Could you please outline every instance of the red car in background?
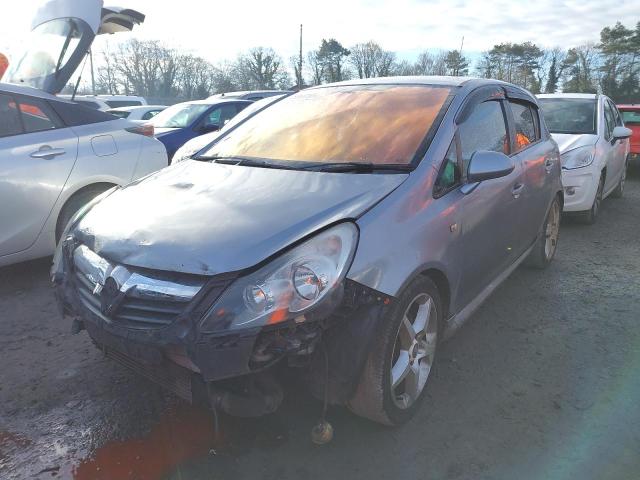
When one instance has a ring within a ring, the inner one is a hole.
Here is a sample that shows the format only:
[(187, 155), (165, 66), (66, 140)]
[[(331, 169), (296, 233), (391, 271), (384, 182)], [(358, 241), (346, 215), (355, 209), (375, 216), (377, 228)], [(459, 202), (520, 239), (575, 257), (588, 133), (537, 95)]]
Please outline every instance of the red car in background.
[(626, 105), (617, 105), (618, 109), (622, 115), (625, 126), (632, 130), (632, 135), (630, 138), (630, 146), (629, 161), (640, 161), (640, 104), (628, 104)]

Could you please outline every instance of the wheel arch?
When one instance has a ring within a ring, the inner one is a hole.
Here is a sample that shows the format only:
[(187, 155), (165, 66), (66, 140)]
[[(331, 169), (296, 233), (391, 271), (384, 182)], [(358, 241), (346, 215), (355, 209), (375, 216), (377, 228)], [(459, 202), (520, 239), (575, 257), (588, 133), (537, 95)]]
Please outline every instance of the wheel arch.
[(76, 198), (80, 195), (93, 190), (105, 191), (119, 184), (114, 181), (97, 181), (83, 185), (82, 187), (75, 189), (72, 193), (68, 194), (58, 210), (57, 210), (54, 228), (54, 232), (58, 232), (60, 227), (60, 221), (63, 213), (68, 205)]

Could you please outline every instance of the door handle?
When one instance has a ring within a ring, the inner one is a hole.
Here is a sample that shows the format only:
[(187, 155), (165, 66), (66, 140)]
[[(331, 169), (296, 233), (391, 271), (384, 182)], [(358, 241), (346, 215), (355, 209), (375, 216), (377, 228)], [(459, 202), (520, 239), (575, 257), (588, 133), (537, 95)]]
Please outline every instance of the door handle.
[(515, 199), (519, 198), (524, 188), (524, 184), (516, 184), (512, 189), (512, 194)]
[(41, 147), (36, 151), (31, 153), (30, 156), (33, 158), (41, 159), (45, 159), (49, 160), (57, 156), (65, 154), (67, 152), (63, 149), (57, 148), (51, 148), (50, 146), (46, 145)]

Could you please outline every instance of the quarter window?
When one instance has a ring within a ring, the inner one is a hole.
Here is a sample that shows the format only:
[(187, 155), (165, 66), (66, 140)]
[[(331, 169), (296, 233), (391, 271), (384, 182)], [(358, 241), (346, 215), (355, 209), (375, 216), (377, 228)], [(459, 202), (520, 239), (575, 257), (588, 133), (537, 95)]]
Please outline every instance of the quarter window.
[(456, 148), (454, 138), (448, 150), (435, 183), (434, 191), (434, 195), (439, 196), (443, 195), (461, 183), (461, 172), (458, 164)]
[(459, 128), (459, 132), (463, 165), (463, 171), (466, 172), (471, 156), (477, 151), (494, 151), (509, 154), (509, 143), (502, 105), (499, 101), (488, 101), (478, 105), (465, 122)]
[(0, 137), (5, 137), (23, 133), (20, 117), (17, 105), (13, 98), (7, 95), (0, 94)]
[(529, 145), (539, 140), (539, 135), (537, 134), (536, 123), (534, 119), (534, 112), (530, 106), (522, 103), (510, 102), (510, 103), (515, 125), (515, 144), (512, 153), (516, 153), (524, 149)]

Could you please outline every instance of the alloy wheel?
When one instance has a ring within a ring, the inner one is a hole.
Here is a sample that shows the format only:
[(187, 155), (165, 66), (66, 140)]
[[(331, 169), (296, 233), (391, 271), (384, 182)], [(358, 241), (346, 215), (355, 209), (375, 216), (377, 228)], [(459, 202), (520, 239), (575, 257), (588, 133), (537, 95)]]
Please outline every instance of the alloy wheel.
[(560, 208), (558, 203), (556, 200), (550, 209), (547, 221), (545, 235), (545, 247), (544, 245), (545, 256), (547, 260), (551, 259), (555, 253), (559, 234), (560, 216)]
[(427, 293), (422, 293), (414, 298), (406, 310), (400, 324), (393, 349), (390, 376), (391, 394), (394, 404), (401, 409), (407, 409), (416, 401), (424, 389), (434, 361), (438, 335), (437, 316), (433, 300)]

